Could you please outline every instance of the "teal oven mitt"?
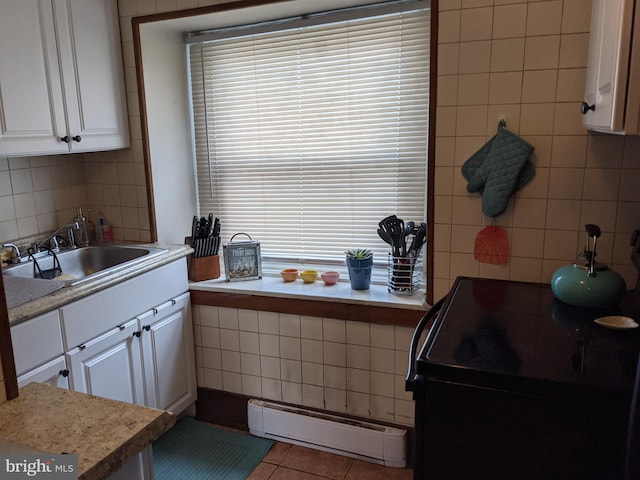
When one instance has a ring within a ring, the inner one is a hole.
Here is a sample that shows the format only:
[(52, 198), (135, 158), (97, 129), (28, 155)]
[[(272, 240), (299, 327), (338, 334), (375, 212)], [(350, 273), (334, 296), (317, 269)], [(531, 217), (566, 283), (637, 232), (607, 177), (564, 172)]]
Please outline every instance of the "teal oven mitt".
[(535, 148), (517, 135), (501, 127), (495, 136), (468, 159), (462, 166), (462, 174), (468, 182), (467, 188), (468, 192), (479, 192), (482, 196), (482, 211), (489, 217), (494, 217), (502, 213), (506, 210), (509, 198), (533, 178), (535, 174), (535, 167), (530, 161), (530, 157)]

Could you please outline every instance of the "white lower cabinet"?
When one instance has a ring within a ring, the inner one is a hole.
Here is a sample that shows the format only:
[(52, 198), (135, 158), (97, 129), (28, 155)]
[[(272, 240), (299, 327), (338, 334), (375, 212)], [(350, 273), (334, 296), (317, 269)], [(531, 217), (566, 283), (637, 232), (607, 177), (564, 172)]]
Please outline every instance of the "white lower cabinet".
[(138, 323), (135, 318), (110, 331), (75, 348), (67, 353), (67, 358), (71, 373), (71, 389), (98, 396), (135, 404), (144, 405), (145, 401), (140, 346), (140, 341), (136, 336), (138, 332)]
[(188, 292), (165, 303), (138, 317), (141, 336), (147, 406), (167, 410), (177, 414), (184, 410), (195, 401), (196, 395), (195, 377), (192, 373), (195, 369), (194, 362), (193, 341), (190, 310), (190, 296)]
[[(32, 381), (43, 382), (102, 397), (165, 410), (178, 415), (196, 402), (195, 362), (189, 291), (185, 258), (165, 265), (71, 303), (53, 311), (12, 327), (11, 331), (19, 384), (24, 385)], [(151, 480), (153, 475), (151, 446), (131, 460), (110, 478), (117, 479)]]
[(21, 387), (33, 382), (42, 383), (61, 388), (69, 389), (69, 371), (67, 367), (65, 355), (62, 355), (54, 359), (17, 377), (18, 386)]

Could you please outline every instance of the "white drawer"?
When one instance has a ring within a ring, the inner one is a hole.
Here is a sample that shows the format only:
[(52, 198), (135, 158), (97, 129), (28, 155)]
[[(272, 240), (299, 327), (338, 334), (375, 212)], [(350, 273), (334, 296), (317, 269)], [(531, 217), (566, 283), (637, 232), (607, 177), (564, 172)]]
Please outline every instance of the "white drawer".
[(18, 376), (55, 358), (64, 353), (60, 321), (57, 309), (11, 327), (11, 332), (14, 354), (16, 370)]
[(103, 333), (188, 290), (188, 281), (186, 259), (183, 258), (111, 287), (65, 306), (60, 309), (62, 320), (63, 333), (67, 351)]

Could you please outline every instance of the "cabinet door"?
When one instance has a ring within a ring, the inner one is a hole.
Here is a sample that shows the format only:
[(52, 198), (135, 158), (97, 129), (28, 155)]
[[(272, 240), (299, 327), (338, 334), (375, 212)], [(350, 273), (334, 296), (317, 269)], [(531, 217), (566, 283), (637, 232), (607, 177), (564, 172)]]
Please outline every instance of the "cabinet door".
[(140, 405), (144, 405), (144, 397), (141, 354), (137, 319), (134, 319), (74, 349), (67, 353), (67, 359), (71, 374), (71, 386), (73, 390), (112, 399)]
[(166, 303), (139, 317), (142, 334), (142, 344), (146, 391), (147, 395), (147, 406), (168, 410), (177, 415), (195, 401), (196, 396), (193, 337), (190, 308), (190, 297), (188, 292)]
[(58, 311), (54, 310), (18, 324), (11, 327), (11, 334), (13, 346), (16, 374), (21, 375), (56, 358), (64, 353), (60, 320)]
[(118, 18), (116, 1), (110, 0), (53, 0), (55, 18), (58, 32), (58, 44), (67, 112), (68, 134), (72, 151), (77, 152), (125, 148), (129, 146), (128, 125)]
[(593, 0), (588, 67), (587, 73), (585, 103), (593, 110), (583, 110), (585, 127), (605, 132), (622, 132), (624, 128), (627, 82), (632, 24), (633, 0)]
[(41, 366), (27, 372), (18, 377), (18, 386), (22, 387), (32, 382), (43, 383), (61, 388), (67, 389), (69, 388), (69, 384), (68, 380), (69, 372), (67, 368), (65, 357), (61, 355), (61, 356)]
[(56, 35), (53, 20), (52, 6), (50, 0), (3, 0), (0, 4), (0, 156), (68, 152), (68, 146), (59, 140), (66, 133), (62, 91), (55, 39)]

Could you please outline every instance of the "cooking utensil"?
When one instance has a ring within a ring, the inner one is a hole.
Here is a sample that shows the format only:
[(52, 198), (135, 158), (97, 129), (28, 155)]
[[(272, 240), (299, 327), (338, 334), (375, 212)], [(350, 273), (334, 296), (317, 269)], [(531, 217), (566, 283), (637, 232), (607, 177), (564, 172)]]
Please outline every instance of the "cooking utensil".
[(492, 264), (508, 264), (510, 252), (508, 237), (506, 231), (500, 227), (493, 224), (481, 230), (476, 237), (474, 248), (474, 258), (480, 262)]
[(415, 233), (409, 248), (407, 252), (407, 256), (411, 258), (415, 258), (419, 256), (420, 251), (422, 247), (426, 241), (426, 223), (422, 223), (417, 229)]
[(402, 246), (404, 238), (404, 230), (405, 228), (404, 221), (395, 215), (390, 215), (379, 222), (380, 228), (387, 233), (392, 241), (392, 254), (395, 256), (403, 256), (403, 252), (404, 250)]

